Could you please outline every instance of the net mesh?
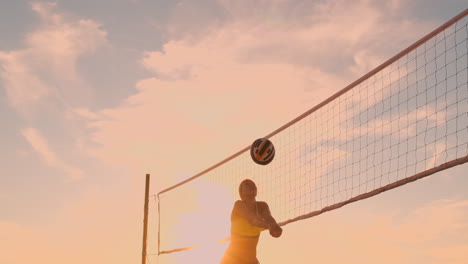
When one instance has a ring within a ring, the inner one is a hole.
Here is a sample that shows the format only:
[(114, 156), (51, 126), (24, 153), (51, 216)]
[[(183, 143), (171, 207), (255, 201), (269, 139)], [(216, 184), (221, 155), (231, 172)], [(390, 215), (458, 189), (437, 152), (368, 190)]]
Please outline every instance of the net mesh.
[(258, 186), (258, 200), (267, 201), (275, 218), (284, 224), (306, 217), (325, 208), (342, 203), (359, 196), (448, 164), (453, 161), (466, 162), (468, 155), (468, 44), (467, 39), (468, 31), (466, 13), (450, 26), (442, 30), (332, 100), (269, 137), (276, 149), (275, 159), (268, 166), (261, 166), (254, 163), (247, 148), (220, 165), (191, 179), (185, 183), (159, 194), (160, 209), (159, 216), (159, 253), (166, 253), (176, 249), (194, 246), (203, 247), (229, 236), (229, 218), (233, 203), (238, 199), (238, 185), (245, 178), (251, 178)]

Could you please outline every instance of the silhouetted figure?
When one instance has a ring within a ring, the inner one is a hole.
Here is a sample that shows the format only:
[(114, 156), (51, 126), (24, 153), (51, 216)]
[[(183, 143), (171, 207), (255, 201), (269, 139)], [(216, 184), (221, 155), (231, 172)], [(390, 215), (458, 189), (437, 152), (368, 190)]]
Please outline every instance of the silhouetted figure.
[(231, 215), (231, 241), (220, 264), (259, 264), (256, 255), (256, 250), (259, 239), (260, 233), (263, 229), (268, 229), (270, 234), (274, 237), (280, 237), (282, 233), (282, 229), (271, 215), (268, 204), (262, 201), (256, 202), (257, 188), (254, 182), (250, 178), (242, 181), (239, 187), (239, 193), (241, 200), (237, 200), (234, 205)]

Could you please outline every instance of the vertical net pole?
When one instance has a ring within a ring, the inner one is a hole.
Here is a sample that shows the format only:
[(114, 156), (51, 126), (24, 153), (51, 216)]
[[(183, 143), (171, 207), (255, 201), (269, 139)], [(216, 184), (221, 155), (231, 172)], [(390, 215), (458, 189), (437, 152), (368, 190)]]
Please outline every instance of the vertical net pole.
[(161, 220), (160, 213), (160, 203), (159, 194), (157, 195), (158, 209), (158, 255), (160, 255), (160, 228), (161, 230), (160, 225)]
[(151, 174), (146, 174), (145, 189), (145, 193), (144, 212), (144, 217), (143, 236), (142, 255), (142, 264), (146, 264), (146, 254), (147, 234), (148, 214), (149, 190), (150, 176), (150, 175)]

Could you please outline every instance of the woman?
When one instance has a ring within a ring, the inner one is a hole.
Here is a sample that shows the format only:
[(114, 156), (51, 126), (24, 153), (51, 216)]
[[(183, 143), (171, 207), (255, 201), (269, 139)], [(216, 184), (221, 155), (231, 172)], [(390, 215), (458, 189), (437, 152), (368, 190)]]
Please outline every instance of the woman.
[(250, 178), (242, 181), (239, 187), (239, 193), (241, 200), (236, 201), (231, 216), (231, 241), (220, 264), (259, 264), (256, 255), (256, 248), (259, 240), (260, 232), (265, 229), (268, 229), (270, 234), (274, 237), (280, 237), (282, 233), (282, 229), (271, 215), (267, 202), (256, 202), (257, 188), (254, 182)]

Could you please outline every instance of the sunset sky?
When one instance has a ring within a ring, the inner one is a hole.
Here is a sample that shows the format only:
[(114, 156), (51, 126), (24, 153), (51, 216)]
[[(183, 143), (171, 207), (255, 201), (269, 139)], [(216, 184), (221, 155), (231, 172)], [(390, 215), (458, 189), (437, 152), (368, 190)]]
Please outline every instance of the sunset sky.
[[(256, 138), (268, 134), (348, 85), (468, 7), (466, 0), (355, 0), (269, 0), (58, 0), (54, 2), (13, 0), (0, 0), (0, 138), (0, 264), (110, 263), (115, 264), (139, 263), (141, 259), (144, 182), (145, 173), (151, 173), (151, 195), (201, 171), (249, 145)], [(263, 233), (259, 247), (260, 263), (297, 263), (468, 264), (468, 164), (464, 164), (402, 187), (322, 215), (285, 226), (282, 238), (273, 240)], [(180, 258), (151, 256), (150, 263), (182, 263)], [(207, 251), (181, 254), (192, 261)], [(218, 248), (209, 259), (216, 259), (223, 250)], [(155, 242), (156, 232), (151, 228), (149, 240)], [(151, 227), (156, 224), (152, 202)], [(148, 253), (156, 253), (156, 245), (152, 243)]]

